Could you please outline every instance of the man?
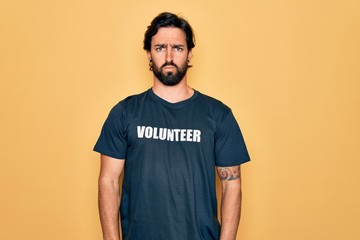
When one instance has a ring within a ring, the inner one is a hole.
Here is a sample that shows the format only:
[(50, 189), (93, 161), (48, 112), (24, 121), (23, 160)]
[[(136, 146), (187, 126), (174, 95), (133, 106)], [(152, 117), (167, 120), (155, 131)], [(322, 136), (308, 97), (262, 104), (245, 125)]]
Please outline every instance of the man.
[[(113, 108), (104, 124), (101, 134), (93, 150), (101, 153), (101, 167), (99, 179), (99, 208), (104, 240), (119, 239), (119, 209), (121, 215), (122, 239), (139, 240), (210, 240), (214, 239), (229, 240), (235, 239), (240, 217), (241, 195), (240, 164), (249, 161), (249, 156), (240, 130), (230, 109), (222, 103), (189, 87), (186, 74), (195, 44), (192, 29), (187, 21), (171, 13), (162, 13), (153, 19), (145, 34), (144, 44), (150, 67), (154, 75), (152, 88), (143, 93), (125, 98)], [(221, 228), (217, 217), (216, 181), (215, 166), (222, 183)], [(119, 178), (124, 169), (121, 205), (119, 194)]]

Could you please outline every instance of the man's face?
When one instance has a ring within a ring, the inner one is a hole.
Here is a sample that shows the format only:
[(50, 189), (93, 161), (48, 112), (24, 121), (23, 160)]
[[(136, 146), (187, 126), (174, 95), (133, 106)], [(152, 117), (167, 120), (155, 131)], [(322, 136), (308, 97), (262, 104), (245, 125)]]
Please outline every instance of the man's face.
[(183, 79), (186, 74), (187, 70), (187, 62), (191, 55), (191, 51), (189, 52), (187, 47), (186, 40), (186, 36), (183, 30), (173, 27), (163, 27), (158, 30), (157, 34), (152, 37), (151, 46), (151, 50), (147, 54), (148, 58), (152, 60), (153, 72), (156, 78), (165, 85), (169, 86), (173, 86), (179, 83)]

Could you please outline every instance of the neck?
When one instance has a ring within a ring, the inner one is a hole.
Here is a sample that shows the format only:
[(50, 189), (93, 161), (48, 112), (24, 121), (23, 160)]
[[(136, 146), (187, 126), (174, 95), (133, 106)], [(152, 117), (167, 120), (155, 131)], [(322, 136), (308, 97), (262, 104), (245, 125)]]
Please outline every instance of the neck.
[(177, 85), (173, 86), (167, 86), (162, 83), (157, 79), (154, 76), (154, 83), (152, 89), (155, 94), (168, 102), (173, 103), (179, 102), (185, 100), (189, 98), (194, 94), (194, 90), (190, 87), (187, 84), (186, 77), (180, 81)]

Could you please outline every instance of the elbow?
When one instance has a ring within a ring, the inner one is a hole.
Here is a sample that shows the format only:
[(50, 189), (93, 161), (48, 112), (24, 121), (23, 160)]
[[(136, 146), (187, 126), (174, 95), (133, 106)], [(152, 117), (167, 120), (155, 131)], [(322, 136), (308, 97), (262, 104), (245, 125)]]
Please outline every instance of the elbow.
[(101, 176), (101, 174), (98, 179), (98, 186), (99, 190), (105, 190), (119, 191), (119, 179), (113, 179), (105, 176)]
[(241, 201), (242, 197), (242, 195), (241, 182), (239, 181), (234, 180), (232, 181), (228, 181), (222, 185), (222, 197), (225, 198), (227, 197)]

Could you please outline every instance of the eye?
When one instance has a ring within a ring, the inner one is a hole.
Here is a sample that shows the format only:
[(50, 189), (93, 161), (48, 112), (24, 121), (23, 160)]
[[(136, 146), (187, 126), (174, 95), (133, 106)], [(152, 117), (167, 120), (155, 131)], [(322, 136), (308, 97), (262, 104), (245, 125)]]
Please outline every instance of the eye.
[(183, 48), (181, 47), (175, 47), (175, 50), (179, 52), (182, 52), (183, 50)]
[(163, 46), (159, 46), (155, 48), (156, 52), (157, 50), (158, 52), (163, 50), (165, 48)]

